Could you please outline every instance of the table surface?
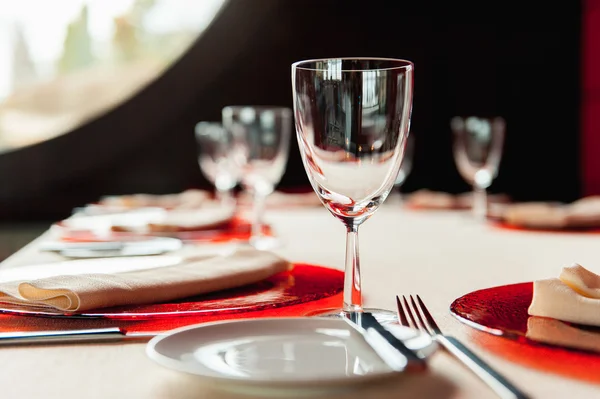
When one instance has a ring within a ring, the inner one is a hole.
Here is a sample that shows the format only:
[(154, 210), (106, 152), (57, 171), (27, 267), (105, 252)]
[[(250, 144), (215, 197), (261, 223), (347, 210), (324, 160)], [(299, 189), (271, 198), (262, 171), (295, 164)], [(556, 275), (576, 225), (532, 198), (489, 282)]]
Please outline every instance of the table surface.
[[(539, 369), (535, 360), (518, 358), (518, 343), (476, 331), (462, 324), (449, 314), (449, 305), (456, 298), (471, 291), (487, 287), (557, 276), (562, 266), (576, 262), (600, 273), (600, 253), (597, 249), (599, 235), (542, 233), (503, 230), (476, 222), (463, 212), (419, 211), (401, 210), (397, 205), (386, 204), (360, 228), (361, 261), (365, 306), (394, 309), (396, 294), (420, 294), (444, 331), (461, 339), (473, 350), (534, 398), (575, 398), (600, 397), (600, 385)], [(234, 394), (221, 392), (195, 378), (162, 368), (146, 357), (144, 343), (15, 347), (0, 348), (0, 363), (4, 365), (0, 378), (0, 397), (5, 398), (157, 398), (236, 398)], [(266, 216), (285, 245), (276, 251), (293, 261), (343, 268), (345, 228), (322, 207), (290, 210), (270, 210)], [(345, 398), (494, 398), (494, 394), (473, 375), (442, 350), (431, 359), (431, 371), (423, 375), (409, 376), (377, 386), (368, 386), (339, 396)], [(5, 268), (58, 260), (55, 256), (38, 252), (35, 241), (0, 265)]]

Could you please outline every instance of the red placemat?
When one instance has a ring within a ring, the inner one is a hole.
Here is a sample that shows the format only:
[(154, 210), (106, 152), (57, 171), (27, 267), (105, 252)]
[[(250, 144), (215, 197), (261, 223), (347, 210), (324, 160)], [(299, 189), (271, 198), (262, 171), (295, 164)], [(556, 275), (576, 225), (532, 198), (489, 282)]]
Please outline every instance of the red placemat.
[[(311, 265), (297, 264), (291, 272), (282, 273), (270, 279), (272, 286), (265, 288), (265, 282), (193, 300), (187, 300), (141, 307), (121, 308), (98, 311), (98, 317), (68, 317), (64, 315), (54, 316), (44, 315), (0, 314), (0, 331), (4, 332), (116, 327), (122, 328), (129, 332), (160, 332), (183, 326), (205, 322), (260, 317), (302, 316), (312, 311), (342, 306), (343, 272), (328, 268)], [(251, 306), (243, 300), (245, 295), (263, 295), (264, 302)], [(226, 305), (222, 312), (215, 304), (217, 295)], [(166, 315), (162, 312), (166, 309), (172, 310), (177, 308), (181, 309), (181, 314), (173, 313)], [(200, 310), (204, 301), (208, 311), (185, 312), (190, 309)], [(120, 310), (130, 314), (126, 317), (114, 317)], [(232, 310), (232, 303), (245, 305)], [(135, 317), (135, 310), (142, 311)], [(153, 318), (152, 309), (157, 312)], [(113, 316), (99, 316), (107, 313)]]
[(473, 337), (485, 348), (511, 360), (535, 368), (593, 382), (600, 382), (600, 354), (543, 343), (530, 339), (532, 334), (528, 334), (528, 324), (535, 319), (544, 319), (529, 316), (527, 311), (532, 299), (533, 291), (533, 282), (522, 283), (489, 288), (467, 294), (455, 300), (450, 307), (451, 313), (466, 324), (488, 334), (475, 333)]

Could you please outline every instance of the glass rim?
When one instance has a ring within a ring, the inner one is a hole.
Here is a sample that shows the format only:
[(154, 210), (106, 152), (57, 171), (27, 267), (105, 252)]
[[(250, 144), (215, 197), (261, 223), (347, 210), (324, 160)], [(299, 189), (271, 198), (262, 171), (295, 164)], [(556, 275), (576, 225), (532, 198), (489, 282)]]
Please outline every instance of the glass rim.
[(343, 61), (343, 60), (368, 61), (386, 61), (395, 62), (399, 64), (398, 66), (394, 66), (383, 68), (346, 69), (341, 69), (340, 72), (357, 72), (378, 71), (395, 70), (402, 69), (408, 71), (414, 69), (414, 63), (405, 59), (377, 57), (339, 57), (333, 58), (322, 58), (303, 60), (292, 63), (292, 69), (298, 69), (310, 71), (329, 71), (325, 68), (309, 68), (301, 66), (303, 64), (312, 63), (322, 61), (322, 62), (338, 60)]

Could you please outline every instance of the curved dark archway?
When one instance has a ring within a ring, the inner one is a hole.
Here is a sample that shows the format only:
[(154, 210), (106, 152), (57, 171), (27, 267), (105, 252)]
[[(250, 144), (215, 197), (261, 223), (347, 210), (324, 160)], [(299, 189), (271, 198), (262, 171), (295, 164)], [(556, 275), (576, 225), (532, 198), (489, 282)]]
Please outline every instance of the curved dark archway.
[[(215, 19), (185, 54), (155, 80), (123, 103), (74, 130), (47, 141), (5, 153), (0, 156), (0, 201), (13, 203), (17, 199), (31, 200), (65, 185), (75, 184), (81, 179), (92, 176), (98, 171), (120, 162), (130, 154), (135, 154), (141, 143), (156, 140), (190, 104), (195, 101), (195, 97), (221, 76), (227, 73), (227, 69), (244, 50), (244, 44), (261, 25), (272, 10), (274, 2), (265, 2), (259, 8), (246, 1), (232, 1), (225, 4)], [(237, 44), (223, 47), (223, 41)]]

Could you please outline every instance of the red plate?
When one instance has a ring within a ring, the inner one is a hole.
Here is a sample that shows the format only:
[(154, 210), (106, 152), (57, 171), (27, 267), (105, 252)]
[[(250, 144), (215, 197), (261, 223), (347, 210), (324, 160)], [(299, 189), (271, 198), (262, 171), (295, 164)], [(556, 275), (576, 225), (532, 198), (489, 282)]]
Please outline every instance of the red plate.
[[(576, 378), (600, 383), (600, 354), (532, 340), (533, 332), (531, 328), (543, 322), (552, 326), (561, 325), (565, 328), (581, 329), (582, 332), (598, 332), (598, 329), (584, 328), (555, 320), (538, 317), (530, 317), (527, 311), (533, 297), (533, 282), (527, 282), (484, 289), (467, 294), (455, 300), (450, 307), (451, 313), (464, 323), (488, 334), (475, 333), (472, 337), (488, 350), (527, 366)], [(551, 336), (554, 331), (546, 331), (543, 335)], [(493, 335), (511, 339), (494, 338)], [(534, 336), (540, 336), (539, 331)], [(528, 335), (528, 324), (530, 328)]]
[(473, 292), (456, 299), (451, 305), (450, 309), (453, 315), (462, 321), (471, 326), (496, 335), (508, 336), (512, 338), (526, 337), (528, 315), (527, 310), (532, 300), (533, 286), (531, 282), (523, 283), (490, 288)]
[(316, 301), (337, 295), (343, 291), (343, 272), (329, 268), (318, 266), (302, 264), (296, 264), (291, 271), (275, 275), (268, 279), (256, 284), (203, 296), (159, 304), (128, 306), (102, 309), (84, 313), (59, 313), (40, 310), (24, 310), (20, 308), (13, 308), (8, 305), (0, 304), (0, 312), (12, 314), (61, 318), (105, 318), (127, 320), (141, 320), (190, 316), (223, 317), (227, 315), (261, 311), (303, 304)]

